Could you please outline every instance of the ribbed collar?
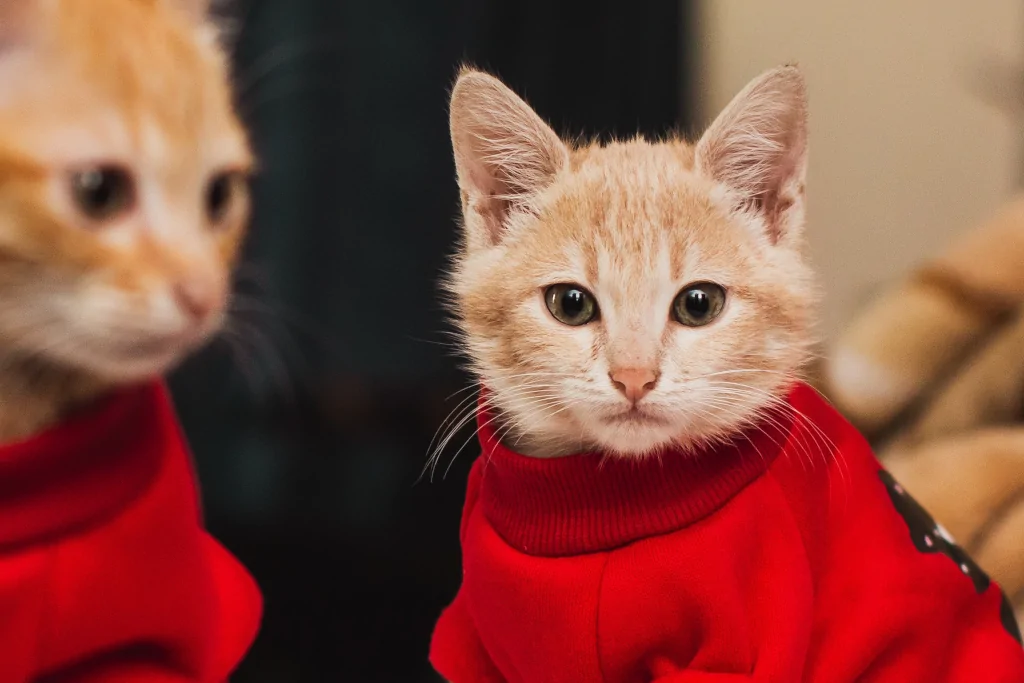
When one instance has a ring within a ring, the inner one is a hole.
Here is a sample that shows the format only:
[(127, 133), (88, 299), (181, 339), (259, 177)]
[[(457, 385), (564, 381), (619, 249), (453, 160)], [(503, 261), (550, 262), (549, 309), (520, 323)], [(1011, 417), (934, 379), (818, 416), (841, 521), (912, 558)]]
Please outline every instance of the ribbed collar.
[[(793, 438), (792, 411), (776, 410), (758, 425), (722, 444), (695, 453), (669, 452), (641, 459), (622, 459), (591, 453), (551, 459), (536, 459), (516, 453), (498, 442), (491, 418), (485, 413), (478, 413), (479, 438), (482, 446), (480, 504), (489, 523), (511, 546), (524, 553), (540, 556), (564, 556), (609, 550), (643, 538), (676, 531), (712, 514), (763, 473)], [(813, 390), (799, 385), (793, 392)]]
[(53, 429), (21, 442), (0, 446), (0, 547), (46, 541), (100, 522), (114, 514), (139, 496), (154, 478), (165, 454), (184, 445), (169, 398), (162, 384), (155, 383), (119, 392)]

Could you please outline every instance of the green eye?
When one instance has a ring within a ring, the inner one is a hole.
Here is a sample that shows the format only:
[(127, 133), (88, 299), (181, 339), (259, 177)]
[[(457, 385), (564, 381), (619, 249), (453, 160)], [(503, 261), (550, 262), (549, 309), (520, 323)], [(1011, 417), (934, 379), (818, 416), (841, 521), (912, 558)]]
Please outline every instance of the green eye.
[(559, 284), (549, 287), (545, 292), (545, 301), (548, 309), (558, 322), (571, 326), (582, 326), (596, 319), (598, 311), (596, 300), (586, 289), (574, 284)]
[(88, 219), (95, 221), (109, 221), (129, 211), (135, 204), (135, 185), (129, 170), (116, 166), (96, 166), (73, 172), (70, 179), (72, 196), (76, 206)]
[(708, 282), (691, 284), (680, 292), (673, 303), (673, 317), (681, 324), (691, 327), (698, 327), (706, 325), (715, 320), (720, 314), (725, 305), (726, 295), (725, 289), (716, 284)]

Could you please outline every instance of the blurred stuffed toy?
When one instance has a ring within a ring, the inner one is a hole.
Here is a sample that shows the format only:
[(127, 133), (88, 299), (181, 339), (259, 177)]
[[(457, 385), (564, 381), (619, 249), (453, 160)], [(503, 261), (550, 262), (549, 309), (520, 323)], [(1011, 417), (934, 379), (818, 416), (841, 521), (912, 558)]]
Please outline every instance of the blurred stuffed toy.
[(828, 350), (820, 370), (820, 388), (872, 441), (880, 457), (893, 475), (1006, 591), (1020, 617), (1024, 615), (1024, 199), (1024, 195), (1008, 203), (989, 221), (971, 231), (870, 304)]

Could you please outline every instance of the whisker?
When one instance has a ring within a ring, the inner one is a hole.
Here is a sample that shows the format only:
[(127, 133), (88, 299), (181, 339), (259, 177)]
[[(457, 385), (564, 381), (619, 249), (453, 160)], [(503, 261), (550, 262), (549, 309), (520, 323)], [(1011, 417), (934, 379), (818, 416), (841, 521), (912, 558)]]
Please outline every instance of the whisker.
[[(458, 432), (475, 417), (479, 410), (487, 410), (495, 404), (496, 398), (491, 396), (481, 402), (479, 406), (472, 403), (474, 396), (469, 396), (462, 400), (443, 423), (431, 441), (432, 451), (424, 471), (430, 470), (432, 479), (441, 455)], [(505, 403), (513, 406), (517, 403), (548, 400), (554, 397), (551, 386), (524, 384), (503, 393), (502, 399)], [(433, 447), (442, 431), (446, 432), (444, 437)], [(469, 443), (467, 439), (453, 458)], [(502, 419), (509, 419), (506, 414)], [(452, 466), (449, 462), (448, 469)]]
[(235, 79), (235, 89), (240, 100), (248, 96), (251, 90), (264, 79), (273, 74), (274, 70), (283, 67), (291, 60), (296, 60), (314, 54), (318, 51), (329, 51), (338, 50), (338, 44), (335, 38), (325, 36), (319, 40), (301, 39), (302, 42), (296, 41), (278, 44), (270, 49), (247, 66)]

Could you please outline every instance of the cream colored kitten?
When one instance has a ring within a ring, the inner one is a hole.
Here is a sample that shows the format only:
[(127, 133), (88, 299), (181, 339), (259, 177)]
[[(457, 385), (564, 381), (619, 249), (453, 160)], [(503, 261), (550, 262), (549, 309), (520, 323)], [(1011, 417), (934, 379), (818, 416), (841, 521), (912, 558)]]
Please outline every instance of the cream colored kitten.
[(0, 443), (23, 438), (59, 421), (66, 412), (111, 387), (157, 377), (203, 341), (220, 325), (229, 292), (229, 275), (250, 209), (245, 178), (253, 163), (246, 134), (234, 111), (226, 59), (206, 18), (206, 0), (6, 0), (0, 3)]
[(591, 450), (636, 457), (674, 444), (686, 448), (730, 435), (782, 400), (809, 352), (815, 288), (802, 252), (805, 216), (806, 122), (805, 85), (799, 70), (789, 65), (764, 74), (740, 93), (694, 146), (680, 140), (653, 142), (642, 139), (581, 147), (562, 141), (523, 101), (492, 76), (468, 69), (460, 75), (451, 100), (451, 127), (464, 216), (464, 240), (447, 284), (472, 367), (502, 424), (505, 442), (526, 454), (544, 458)]

